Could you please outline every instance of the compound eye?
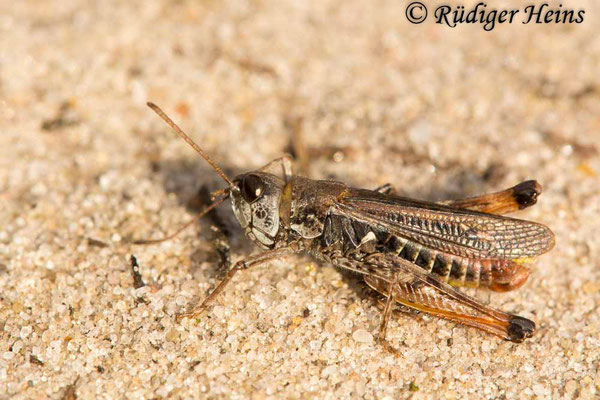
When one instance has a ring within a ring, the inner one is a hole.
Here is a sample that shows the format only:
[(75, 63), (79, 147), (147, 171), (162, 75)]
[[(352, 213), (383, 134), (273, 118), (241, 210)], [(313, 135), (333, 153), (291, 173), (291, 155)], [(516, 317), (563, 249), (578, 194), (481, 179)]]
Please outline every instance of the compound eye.
[(255, 201), (261, 197), (264, 191), (264, 182), (260, 177), (256, 175), (251, 174), (244, 177), (241, 183), (240, 187), (242, 196), (246, 202), (251, 203)]

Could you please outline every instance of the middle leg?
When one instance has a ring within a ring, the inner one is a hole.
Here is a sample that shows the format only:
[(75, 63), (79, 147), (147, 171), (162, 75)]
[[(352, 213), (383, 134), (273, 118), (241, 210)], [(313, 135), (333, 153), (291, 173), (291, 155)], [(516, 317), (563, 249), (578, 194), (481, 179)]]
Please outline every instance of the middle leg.
[(283, 174), (283, 178), (286, 183), (292, 178), (293, 172), (291, 161), (292, 160), (291, 155), (287, 154), (271, 161), (259, 169), (258, 171), (266, 172), (273, 171), (273, 167), (276, 166), (280, 167)]
[(383, 185), (376, 188), (375, 191), (384, 194), (396, 194), (396, 190), (392, 184), (391, 183), (387, 183)]
[(387, 298), (384, 309), (382, 313), (382, 317), (378, 335), (378, 339), (381, 344), (390, 352), (396, 354), (398, 351), (392, 347), (390, 343), (386, 340), (386, 336), (387, 326), (393, 309), (392, 306), (395, 302), (395, 296), (396, 286), (399, 280), (399, 275), (397, 272), (389, 283), (387, 294)]

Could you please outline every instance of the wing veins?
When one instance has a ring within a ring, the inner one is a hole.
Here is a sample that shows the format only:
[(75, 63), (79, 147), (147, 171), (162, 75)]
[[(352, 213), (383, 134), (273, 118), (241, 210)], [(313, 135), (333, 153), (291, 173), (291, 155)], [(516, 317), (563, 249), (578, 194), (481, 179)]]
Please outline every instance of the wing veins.
[[(555, 243), (552, 232), (543, 225), (533, 222), (467, 210), (457, 210), (446, 206), (397, 197), (382, 197), (378, 194), (374, 194), (371, 199), (364, 196), (346, 196), (336, 204), (339, 212), (375, 225), (382, 225), (391, 231), (406, 239), (414, 241), (426, 246), (437, 248), (462, 257), (496, 259), (513, 259), (523, 257), (535, 257), (551, 249)], [(453, 224), (447, 229), (456, 233), (449, 232), (437, 233), (431, 227), (435, 224)], [(419, 222), (414, 225), (404, 222), (411, 218)], [(377, 213), (384, 216), (378, 218)], [(396, 220), (389, 216), (397, 216)]]

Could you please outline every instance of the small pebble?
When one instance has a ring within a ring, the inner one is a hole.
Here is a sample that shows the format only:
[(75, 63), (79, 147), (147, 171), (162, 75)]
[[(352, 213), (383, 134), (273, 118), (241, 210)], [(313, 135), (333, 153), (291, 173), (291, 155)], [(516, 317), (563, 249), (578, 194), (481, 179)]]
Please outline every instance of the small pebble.
[(31, 334), (32, 330), (33, 330), (31, 326), (27, 325), (22, 327), (19, 333), (19, 335), (21, 339), (25, 339)]
[(352, 336), (354, 340), (360, 343), (369, 343), (373, 342), (373, 335), (368, 331), (364, 329), (358, 329), (353, 332)]

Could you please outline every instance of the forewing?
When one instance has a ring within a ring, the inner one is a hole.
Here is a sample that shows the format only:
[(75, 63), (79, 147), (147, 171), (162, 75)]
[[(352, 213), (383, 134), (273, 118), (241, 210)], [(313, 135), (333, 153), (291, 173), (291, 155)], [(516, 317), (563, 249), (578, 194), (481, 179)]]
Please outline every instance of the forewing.
[(535, 324), (530, 320), (517, 316), (509, 314), (482, 304), (475, 299), (442, 282), (434, 276), (427, 274), (421, 269), (398, 257), (384, 254), (378, 254), (367, 257), (363, 262), (373, 269), (379, 268), (393, 273), (388, 278), (372, 275), (365, 275), (364, 280), (372, 288), (386, 297), (390, 296), (390, 282), (394, 281), (394, 273), (397, 282), (392, 291), (395, 301), (407, 307), (487, 331), (508, 340), (519, 342), (532, 335), (535, 329)]
[(353, 189), (340, 198), (336, 205), (337, 211), (356, 219), (368, 222), (374, 226), (381, 226), (393, 233), (422, 245), (462, 257), (485, 259), (514, 259), (534, 257), (549, 251), (554, 246), (554, 236), (550, 229), (541, 224), (507, 217), (454, 208), (443, 205), (394, 196), (381, 194), (373, 191)]

